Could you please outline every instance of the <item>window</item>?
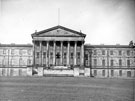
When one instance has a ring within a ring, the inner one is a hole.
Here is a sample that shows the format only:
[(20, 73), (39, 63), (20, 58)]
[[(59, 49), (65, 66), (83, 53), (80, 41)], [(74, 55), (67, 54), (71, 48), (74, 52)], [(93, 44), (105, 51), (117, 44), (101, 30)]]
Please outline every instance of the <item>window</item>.
[(14, 55), (14, 49), (11, 49), (11, 54)]
[(114, 72), (115, 71), (111, 70), (111, 76), (114, 76)]
[(127, 55), (130, 56), (130, 50), (127, 50)]
[(37, 52), (36, 55), (37, 58), (39, 58), (39, 52)]
[(119, 55), (122, 55), (122, 51), (120, 49), (119, 51)]
[(80, 59), (80, 52), (77, 52), (77, 59)]
[(110, 55), (113, 55), (113, 50), (111, 50), (110, 53)]
[(111, 60), (111, 66), (114, 66), (114, 60)]
[(94, 65), (96, 68), (97, 64), (97, 59), (94, 59)]
[(130, 67), (130, 60), (127, 60), (127, 66)]
[(64, 53), (64, 59), (66, 59), (66, 53)]
[(60, 59), (60, 55), (59, 51), (56, 55), (56, 58), (59, 59)]
[(73, 55), (75, 54), (71, 53), (70, 55), (71, 59), (73, 59)]
[(26, 60), (29, 62), (26, 64), (30, 65), (33, 64), (31, 62), (31, 59)]
[(6, 49), (3, 49), (3, 54), (6, 54)]
[(119, 70), (119, 76), (122, 76), (122, 70)]
[(102, 71), (102, 76), (105, 76), (105, 70)]
[(19, 52), (20, 55), (22, 55), (22, 49), (20, 49)]
[(85, 60), (88, 60), (88, 54), (85, 54)]
[(127, 77), (131, 77), (131, 71), (127, 71)]
[(31, 55), (31, 50), (29, 48), (27, 51), (28, 55)]
[(43, 58), (46, 58), (46, 52), (43, 52)]
[(93, 54), (96, 55), (97, 55), (97, 51), (95, 49)]
[(105, 50), (102, 50), (102, 55), (105, 55)]
[(54, 53), (50, 52), (50, 59), (53, 59), (53, 54)]
[(94, 76), (97, 76), (97, 70), (94, 70)]
[[(21, 58), (20, 57), (19, 62), (20, 66), (23, 66), (23, 59)], [(14, 60), (12, 58), (13, 61), (12, 60), (12, 65), (15, 65), (13, 63)]]
[(102, 62), (102, 66), (105, 66), (105, 59), (103, 59)]
[(119, 66), (122, 66), (122, 61), (123, 60), (119, 59)]

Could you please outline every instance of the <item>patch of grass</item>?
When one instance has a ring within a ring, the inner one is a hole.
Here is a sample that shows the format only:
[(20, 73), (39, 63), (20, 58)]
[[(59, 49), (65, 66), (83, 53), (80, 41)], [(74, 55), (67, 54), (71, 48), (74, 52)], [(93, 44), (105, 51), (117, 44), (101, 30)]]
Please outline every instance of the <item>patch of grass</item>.
[(82, 77), (0, 77), (0, 101), (133, 101), (133, 83), (134, 79), (98, 79)]

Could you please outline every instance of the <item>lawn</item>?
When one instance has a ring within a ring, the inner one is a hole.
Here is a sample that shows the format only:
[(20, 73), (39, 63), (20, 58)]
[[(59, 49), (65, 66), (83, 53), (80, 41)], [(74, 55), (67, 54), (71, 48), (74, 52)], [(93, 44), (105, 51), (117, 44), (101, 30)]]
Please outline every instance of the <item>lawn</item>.
[(135, 88), (135, 85), (132, 83), (135, 83), (133, 79), (99, 79), (95, 78), (79, 77), (0, 77), (0, 101), (135, 101), (134, 99), (133, 92), (133, 85)]

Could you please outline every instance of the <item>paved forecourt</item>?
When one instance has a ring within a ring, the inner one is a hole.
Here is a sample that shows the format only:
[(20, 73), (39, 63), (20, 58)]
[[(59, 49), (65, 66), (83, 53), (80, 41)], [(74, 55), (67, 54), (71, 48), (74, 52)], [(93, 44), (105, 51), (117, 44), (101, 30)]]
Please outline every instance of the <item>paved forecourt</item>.
[(0, 77), (0, 101), (133, 101), (134, 97), (133, 95), (134, 91), (133, 92), (134, 88), (133, 85), (135, 86), (133, 83), (135, 83), (133, 79), (99, 79), (89, 78), (81, 77), (83, 78), (76, 77), (72, 78), (74, 77)]

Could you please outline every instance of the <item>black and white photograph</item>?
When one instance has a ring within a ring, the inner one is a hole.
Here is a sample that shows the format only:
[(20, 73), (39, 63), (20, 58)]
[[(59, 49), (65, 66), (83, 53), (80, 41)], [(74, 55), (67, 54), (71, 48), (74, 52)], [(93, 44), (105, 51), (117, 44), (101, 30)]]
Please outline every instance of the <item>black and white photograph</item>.
[(135, 0), (0, 0), (0, 101), (135, 101)]

